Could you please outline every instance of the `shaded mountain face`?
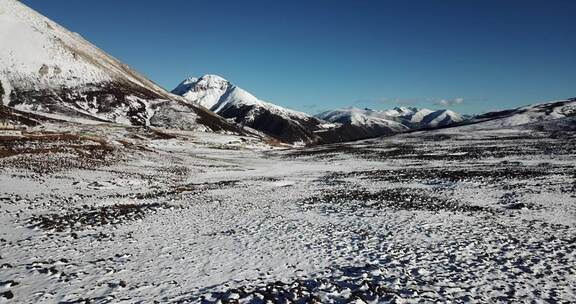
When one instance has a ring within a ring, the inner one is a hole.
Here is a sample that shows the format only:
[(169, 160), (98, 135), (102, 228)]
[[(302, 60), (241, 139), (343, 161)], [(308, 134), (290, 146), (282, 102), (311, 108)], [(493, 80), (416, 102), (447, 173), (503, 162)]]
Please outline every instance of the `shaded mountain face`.
[(425, 129), (428, 128), (445, 127), (453, 125), (464, 121), (464, 118), (459, 114), (453, 111), (444, 109), (445, 110), (438, 110), (430, 113), (424, 116), (417, 124), (417, 128), (421, 128)]
[(368, 129), (387, 128), (397, 132), (403, 132), (411, 130), (443, 127), (462, 122), (465, 119), (460, 115), (450, 110), (435, 110), (401, 107), (397, 107), (390, 110), (381, 111), (369, 109), (347, 108), (328, 111), (316, 115), (316, 117), (330, 122), (336, 122), (351, 125)]
[(219, 117), (200, 107), (188, 104), (178, 96), (171, 94), (116, 59), (105, 53), (78, 35), (67, 30), (16, 0), (0, 0), (0, 105), (26, 113), (42, 114), (57, 119), (85, 122), (112, 122), (121, 124), (221, 131), (237, 131), (239, 130)]

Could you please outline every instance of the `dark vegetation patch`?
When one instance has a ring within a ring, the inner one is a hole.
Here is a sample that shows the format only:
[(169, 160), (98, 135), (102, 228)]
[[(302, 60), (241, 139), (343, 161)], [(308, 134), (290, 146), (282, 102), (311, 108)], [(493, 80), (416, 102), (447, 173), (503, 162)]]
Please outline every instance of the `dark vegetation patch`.
[(5, 123), (8, 123), (18, 127), (23, 126), (31, 126), (31, 127), (39, 125), (43, 122), (50, 121), (55, 121), (57, 120), (47, 118), (39, 115), (24, 112), (1, 105), (0, 106), (0, 120), (4, 120)]
[(153, 199), (165, 197), (182, 194), (199, 194), (211, 190), (215, 190), (228, 188), (236, 186), (239, 182), (238, 180), (231, 180), (227, 181), (223, 181), (202, 183), (196, 183), (184, 184), (176, 187), (172, 189), (164, 190), (159, 189), (141, 193), (116, 194), (107, 197), (111, 198), (119, 198), (144, 199)]
[(222, 181), (207, 183), (194, 183), (177, 186), (177, 187), (171, 190), (157, 191), (150, 192), (142, 194), (137, 194), (134, 198), (141, 199), (149, 199), (178, 194), (185, 193), (201, 193), (210, 190), (214, 190), (227, 188), (236, 186), (239, 181), (235, 180), (231, 180), (229, 181)]
[(158, 170), (161, 172), (179, 178), (185, 177), (189, 175), (191, 171), (191, 168), (184, 166), (179, 165), (176, 165), (168, 167), (163, 167)]
[(433, 147), (420, 146), (405, 144), (400, 144), (381, 147), (362, 147), (346, 145), (331, 146), (330, 148), (303, 149), (288, 155), (290, 157), (302, 157), (329, 158), (339, 154), (351, 155), (355, 157), (370, 160), (410, 159), (427, 160), (449, 160), (454, 161), (474, 159), (478, 159), (488, 157), (502, 157), (514, 154), (510, 151), (497, 147), (461, 147), (443, 150)]
[(436, 192), (413, 188), (394, 188), (371, 192), (364, 189), (350, 189), (329, 189), (318, 195), (310, 197), (300, 202), (305, 206), (315, 206), (320, 205), (330, 211), (338, 212), (341, 208), (344, 209), (354, 211), (361, 209), (388, 209), (418, 211), (431, 211), (435, 212), (440, 211), (465, 212), (493, 211), (489, 208), (472, 205), (461, 204), (455, 200), (442, 197)]
[(177, 138), (177, 136), (169, 133), (164, 130), (148, 127), (132, 127), (128, 136), (129, 138), (143, 140), (169, 139)]
[(89, 298), (80, 298), (72, 300), (62, 301), (57, 302), (60, 304), (80, 304), (101, 303), (110, 303), (114, 301), (116, 297), (115, 295), (108, 295), (106, 296), (97, 297)]
[(275, 182), (282, 181), (282, 179), (281, 178), (273, 177), (258, 177), (253, 179), (254, 181), (271, 182)]
[(0, 163), (4, 166), (9, 166), (23, 169), (27, 169), (39, 173), (52, 173), (73, 168), (92, 169), (110, 163), (114, 153), (114, 148), (101, 138), (84, 136), (68, 133), (58, 133), (43, 132), (39, 133), (23, 133), (24, 136), (0, 136)]
[(318, 178), (314, 181), (317, 183), (328, 186), (342, 186), (349, 183), (349, 182), (342, 179), (342, 178), (347, 177), (346, 174), (338, 173), (333, 173)]
[(93, 227), (97, 227), (105, 225), (116, 225), (135, 220), (142, 219), (148, 214), (152, 213), (159, 209), (166, 209), (172, 207), (166, 204), (152, 203), (154, 204), (119, 204), (101, 207), (95, 207), (83, 206), (85, 208), (62, 214), (57, 213), (36, 215), (29, 219), (29, 228), (39, 228), (45, 230), (54, 230), (58, 232), (69, 231), (77, 231)]
[(357, 171), (346, 173), (334, 173), (327, 176), (326, 179), (339, 179), (352, 177), (376, 181), (399, 182), (428, 181), (438, 180), (455, 182), (470, 181), (476, 181), (497, 182), (510, 179), (527, 180), (557, 174), (567, 174), (561, 170), (550, 168), (546, 170), (538, 167), (522, 167), (518, 166), (508, 167), (487, 167), (483, 169), (476, 167), (469, 169), (460, 169), (456, 170), (445, 168), (429, 168), (427, 169), (421, 168), (383, 170)]
[(345, 154), (363, 158), (395, 158), (400, 156), (413, 155), (415, 152), (415, 147), (407, 144), (402, 144), (385, 147), (378, 149), (342, 144), (340, 145), (333, 145), (314, 148), (306, 148), (298, 150), (287, 155), (287, 157), (293, 158), (304, 157), (326, 158), (338, 154)]
[[(64, 87), (57, 90), (28, 90), (14, 89), (11, 93), (11, 98), (10, 107), (14, 107), (21, 104), (40, 104), (51, 113), (59, 113), (75, 117), (83, 117), (87, 119), (105, 121), (94, 116), (83, 114), (88, 110), (93, 111), (100, 115), (112, 113), (119, 108), (124, 108), (126, 112), (127, 117), (133, 125), (146, 125), (147, 109), (143, 101), (144, 100), (164, 98), (162, 96), (146, 88), (127, 83), (116, 82), (118, 83), (109, 82), (111, 83), (87, 84), (79, 88), (70, 88)], [(94, 101), (89, 105), (91, 109), (87, 109), (79, 105), (79, 101), (85, 101), (87, 100)], [(129, 99), (128, 96), (134, 96), (142, 100)]]
[(542, 154), (547, 155), (572, 155), (576, 148), (576, 140), (572, 138), (560, 141), (556, 140), (550, 141), (543, 137), (531, 138), (522, 135), (518, 138), (492, 138), (469, 140), (470, 139), (453, 140), (454, 144), (450, 144), (447, 135), (432, 135), (411, 143), (375, 143), (368, 145), (337, 144), (308, 148), (303, 148), (288, 154), (284, 157), (290, 158), (311, 157), (319, 159), (328, 159), (338, 155), (349, 155), (359, 158), (370, 160), (411, 159), (422, 161), (452, 161), (475, 160), (489, 158), (502, 158), (512, 156), (518, 156)]

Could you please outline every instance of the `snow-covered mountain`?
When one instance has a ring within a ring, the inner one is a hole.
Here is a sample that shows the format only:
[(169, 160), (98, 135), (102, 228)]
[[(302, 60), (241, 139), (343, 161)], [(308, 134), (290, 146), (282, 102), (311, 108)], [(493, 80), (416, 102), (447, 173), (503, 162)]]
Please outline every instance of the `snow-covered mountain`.
[(316, 117), (330, 122), (335, 122), (373, 129), (378, 127), (385, 128), (389, 128), (397, 132), (419, 129), (442, 127), (462, 122), (464, 120), (461, 115), (450, 110), (439, 110), (419, 109), (411, 107), (397, 107), (393, 109), (383, 111), (368, 109), (360, 109), (352, 107), (327, 111), (316, 115)]
[(111, 122), (135, 125), (150, 125), (167, 127), (221, 130), (234, 130), (235, 128), (224, 120), (200, 107), (186, 103), (183, 99), (166, 91), (151, 81), (96, 47), (77, 34), (69, 31), (16, 0), (0, 0), (0, 106), (10, 107), (23, 112), (41, 114), (65, 120)]
[(565, 122), (569, 120), (572, 126), (576, 117), (576, 97), (570, 99), (550, 102), (526, 106), (510, 110), (491, 112), (476, 116), (464, 123), (463, 129), (477, 130), (504, 129), (512, 127), (520, 127), (524, 126), (528, 127), (544, 125), (550, 126), (550, 122), (557, 121), (559, 125), (566, 126)]
[(192, 104), (197, 104), (211, 110), (224, 118), (230, 119), (239, 124), (265, 133), (287, 143), (295, 143), (308, 144), (332, 142), (336, 140), (332, 137), (338, 125), (327, 123), (310, 115), (300, 112), (291, 110), (263, 101), (246, 91), (236, 86), (222, 77), (214, 75), (206, 75), (199, 78), (188, 78), (175, 88), (172, 93), (182, 96)]
[(426, 115), (422, 118), (418, 124), (418, 128), (429, 128), (444, 127), (456, 124), (465, 120), (460, 114), (450, 110), (444, 109), (440, 110), (434, 111)]
[[(185, 80), (174, 89), (172, 93), (179, 95), (204, 107), (205, 108), (210, 109), (219, 102), (221, 98), (232, 86), (230, 82), (220, 76), (214, 75), (206, 75), (200, 78), (192, 77)], [(256, 99), (255, 97), (250, 99)]]
[(317, 118), (335, 123), (346, 124), (371, 129), (375, 129), (384, 127), (397, 132), (401, 132), (409, 130), (409, 127), (395, 119), (400, 113), (394, 110), (388, 111), (377, 111), (369, 109), (360, 109), (351, 107), (347, 108), (328, 111), (316, 115)]
[(456, 113), (448, 110), (431, 111), (433, 110), (399, 107), (385, 111), (379, 111), (368, 109), (347, 108), (329, 111), (313, 116), (281, 107), (261, 100), (223, 78), (215, 75), (206, 75), (199, 78), (192, 77), (185, 80), (176, 87), (172, 92), (185, 98), (191, 102), (202, 106), (228, 119), (232, 119), (237, 123), (258, 130), (289, 143), (301, 142), (306, 144), (339, 142), (394, 134), (420, 128), (441, 127), (460, 122), (464, 119)]

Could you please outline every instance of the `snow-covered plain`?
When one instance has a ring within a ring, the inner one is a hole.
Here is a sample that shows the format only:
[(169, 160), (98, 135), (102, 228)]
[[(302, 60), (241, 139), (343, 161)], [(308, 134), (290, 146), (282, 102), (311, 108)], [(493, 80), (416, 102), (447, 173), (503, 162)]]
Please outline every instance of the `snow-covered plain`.
[(96, 126), (70, 123), (38, 127), (26, 131), (0, 131), (0, 298), (15, 303), (120, 303), (259, 302), (274, 301), (345, 303), (352, 302), (576, 302), (576, 154), (576, 141), (573, 132), (546, 132), (523, 128), (460, 132), (458, 128), (412, 133), (354, 143), (295, 149), (276, 148), (249, 137), (182, 131), (177, 132), (104, 124)]

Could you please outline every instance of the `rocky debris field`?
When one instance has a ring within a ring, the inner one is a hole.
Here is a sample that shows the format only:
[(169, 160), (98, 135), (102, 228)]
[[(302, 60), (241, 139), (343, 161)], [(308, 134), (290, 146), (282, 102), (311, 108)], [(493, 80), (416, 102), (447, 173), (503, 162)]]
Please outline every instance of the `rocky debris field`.
[(443, 130), (415, 133), (354, 143), (296, 149), (270, 148), (236, 136), (184, 132), (176, 133), (149, 129), (87, 126), (71, 131), (4, 131), (0, 139), (0, 302), (21, 303), (127, 303), (148, 302), (189, 303), (275, 303), (524, 302), (570, 303), (576, 301), (576, 140), (570, 133), (554, 134), (520, 130), (496, 133)]

